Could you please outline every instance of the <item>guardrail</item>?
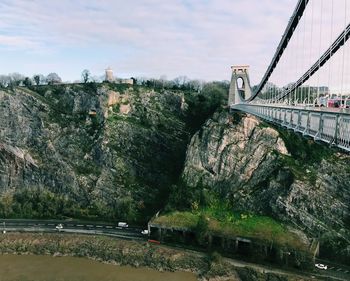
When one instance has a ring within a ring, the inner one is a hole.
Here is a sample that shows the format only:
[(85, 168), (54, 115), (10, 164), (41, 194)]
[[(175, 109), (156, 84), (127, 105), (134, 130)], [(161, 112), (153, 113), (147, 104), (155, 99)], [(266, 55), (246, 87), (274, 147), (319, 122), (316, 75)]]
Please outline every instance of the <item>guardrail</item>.
[(350, 111), (346, 109), (330, 111), (330, 110), (322, 108), (304, 108), (276, 105), (239, 104), (231, 105), (231, 109), (243, 111), (254, 115), (266, 120), (301, 133), (305, 136), (313, 137), (317, 141), (321, 141), (338, 147), (349, 152), (350, 152)]

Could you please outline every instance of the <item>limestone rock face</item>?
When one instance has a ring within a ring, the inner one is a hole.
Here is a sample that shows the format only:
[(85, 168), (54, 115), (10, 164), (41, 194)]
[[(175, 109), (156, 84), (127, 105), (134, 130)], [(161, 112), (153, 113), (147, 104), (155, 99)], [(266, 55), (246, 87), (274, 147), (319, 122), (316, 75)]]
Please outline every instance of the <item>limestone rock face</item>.
[(123, 87), (119, 89), (111, 89), (111, 85), (58, 85), (56, 86), (40, 86), (31, 90), (24, 88), (0, 90), (0, 212), (6, 202), (1, 201), (5, 193), (15, 200), (17, 193), (24, 190), (45, 190), (77, 203), (84, 212), (91, 212), (98, 216), (136, 219), (138, 213), (151, 214), (162, 204), (162, 200), (156, 200), (181, 172), (188, 136), (185, 127), (182, 108), (183, 94), (168, 92), (155, 92), (146, 88)]
[(192, 138), (187, 153), (185, 167), (183, 173), (183, 179), (188, 186), (199, 186), (209, 188), (217, 191), (228, 199), (230, 203), (238, 209), (272, 216), (304, 231), (311, 237), (339, 237), (342, 242), (342, 249), (337, 248), (343, 254), (350, 255), (350, 157), (333, 151), (331, 156), (320, 157), (319, 161), (305, 163), (297, 162), (290, 153), (284, 140), (276, 130), (263, 123), (253, 116), (223, 113), (216, 113)]
[(186, 163), (183, 175), (186, 181), (189, 185), (194, 186), (200, 182), (202, 185), (223, 189), (229, 196), (233, 190), (238, 191), (242, 188), (242, 192), (234, 192), (233, 196), (237, 197), (241, 196), (245, 197), (244, 190), (248, 187), (253, 188), (265, 182), (276, 169), (278, 154), (288, 154), (286, 147), (276, 131), (268, 127), (262, 127), (258, 120), (251, 116), (247, 116), (237, 121), (227, 114), (216, 114), (212, 119), (208, 120), (206, 124), (202, 128), (192, 139), (189, 147), (187, 153)]

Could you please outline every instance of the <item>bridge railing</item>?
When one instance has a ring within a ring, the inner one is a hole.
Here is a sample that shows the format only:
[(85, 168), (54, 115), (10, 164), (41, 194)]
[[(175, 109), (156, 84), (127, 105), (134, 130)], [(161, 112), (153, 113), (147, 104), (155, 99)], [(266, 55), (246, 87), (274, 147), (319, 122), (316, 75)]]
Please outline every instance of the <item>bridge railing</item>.
[(270, 122), (272, 122), (301, 133), (306, 136), (312, 137), (316, 140), (322, 141), (336, 146), (347, 151), (350, 151), (350, 110), (346, 109), (340, 109), (331, 111), (321, 108), (307, 108), (278, 105), (237, 104), (236, 104), (231, 106), (231, 109), (243, 111), (257, 116)]

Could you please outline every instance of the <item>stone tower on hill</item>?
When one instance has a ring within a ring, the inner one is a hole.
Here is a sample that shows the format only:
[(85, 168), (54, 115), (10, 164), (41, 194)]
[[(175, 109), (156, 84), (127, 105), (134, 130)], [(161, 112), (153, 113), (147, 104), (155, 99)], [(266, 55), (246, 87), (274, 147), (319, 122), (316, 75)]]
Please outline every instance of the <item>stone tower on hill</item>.
[(113, 82), (114, 80), (113, 71), (109, 66), (105, 71), (105, 80), (109, 82)]

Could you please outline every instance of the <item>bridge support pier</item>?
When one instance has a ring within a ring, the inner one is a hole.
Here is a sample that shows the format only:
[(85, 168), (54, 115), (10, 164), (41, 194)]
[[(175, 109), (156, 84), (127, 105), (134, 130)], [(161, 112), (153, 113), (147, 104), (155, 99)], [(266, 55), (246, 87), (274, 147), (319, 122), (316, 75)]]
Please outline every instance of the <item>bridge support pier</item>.
[(249, 66), (246, 65), (242, 66), (231, 66), (232, 72), (230, 87), (229, 92), (228, 106), (232, 106), (230, 105), (235, 104), (243, 103), (248, 99), (250, 98), (252, 94), (248, 72)]

